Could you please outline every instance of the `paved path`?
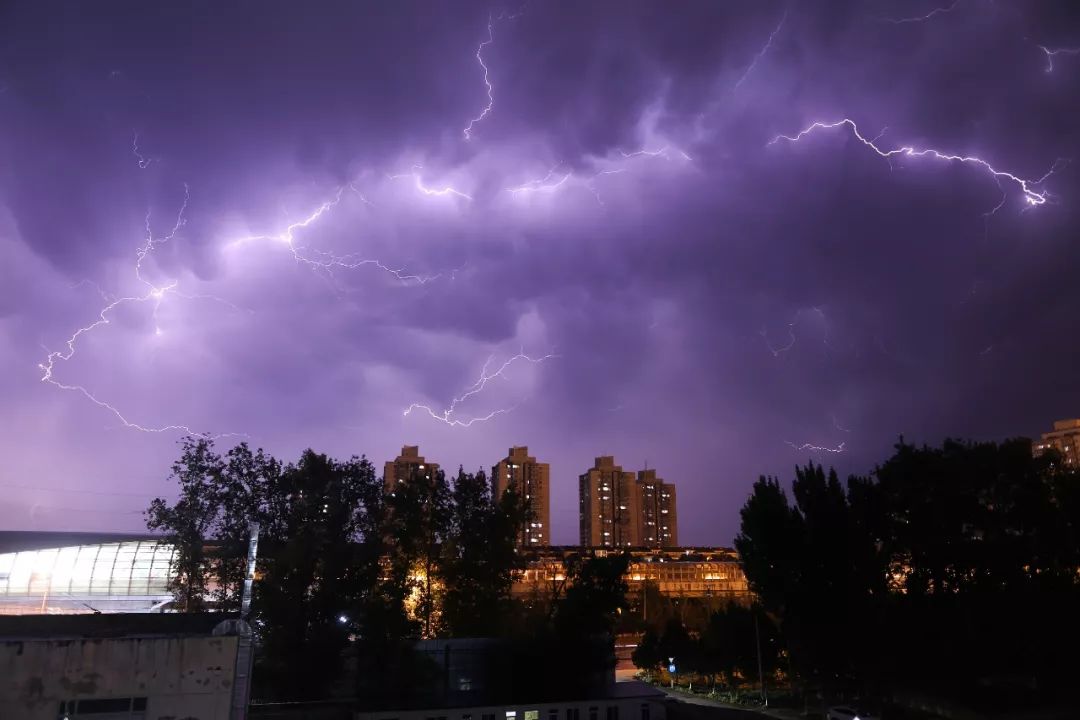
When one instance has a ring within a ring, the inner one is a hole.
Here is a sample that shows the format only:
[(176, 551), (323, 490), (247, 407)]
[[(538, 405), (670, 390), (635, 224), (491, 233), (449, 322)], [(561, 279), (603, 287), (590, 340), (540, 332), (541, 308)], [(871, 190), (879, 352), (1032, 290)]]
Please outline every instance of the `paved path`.
[(666, 702), (669, 720), (762, 720), (769, 717), (776, 718), (797, 718), (798, 714), (790, 711), (782, 713), (772, 710), (760, 710), (741, 707), (702, 697), (695, 696), (659, 687), (670, 699)]

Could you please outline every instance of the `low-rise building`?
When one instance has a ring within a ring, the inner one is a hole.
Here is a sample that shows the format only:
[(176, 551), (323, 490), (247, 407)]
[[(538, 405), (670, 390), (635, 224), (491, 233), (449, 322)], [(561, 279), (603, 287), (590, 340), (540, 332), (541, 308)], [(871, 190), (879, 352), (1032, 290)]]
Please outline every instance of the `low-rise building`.
[(441, 706), (422, 709), (396, 710), (356, 713), (356, 720), (666, 720), (665, 693), (640, 681), (610, 683), (604, 690), (586, 698), (569, 698), (556, 702), (514, 702), (499, 704), (452, 707)]
[[(625, 577), (631, 597), (641, 593), (646, 583), (652, 583), (664, 596), (682, 598), (712, 598), (718, 601), (750, 602), (751, 593), (736, 552), (728, 548), (667, 548), (655, 550), (629, 550), (631, 560)], [(526, 567), (515, 580), (511, 591), (517, 598), (554, 593), (565, 581), (565, 558), (583, 552), (579, 547), (553, 547), (529, 556)], [(597, 550), (596, 555), (603, 555), (605, 551)]]
[[(246, 708), (246, 682), (238, 683), (237, 661), (243, 642), (250, 642), (250, 627), (224, 613), (193, 614), (127, 613), (121, 614), (43, 615), (0, 618), (0, 715), (7, 720), (144, 720), (163, 718), (190, 718), (200, 720), (230, 720), (234, 705)], [(246, 667), (238, 674), (246, 679)]]

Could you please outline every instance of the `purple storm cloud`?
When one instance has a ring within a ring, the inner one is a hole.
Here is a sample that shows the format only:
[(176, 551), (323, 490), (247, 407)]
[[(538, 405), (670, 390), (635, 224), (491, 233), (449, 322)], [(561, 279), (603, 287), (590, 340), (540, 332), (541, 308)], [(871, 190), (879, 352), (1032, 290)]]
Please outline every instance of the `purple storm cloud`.
[(627, 470), (650, 466), (679, 487), (681, 542), (729, 545), (752, 480), (814, 458), (846, 472), (868, 472), (898, 438), (936, 443), (945, 435), (991, 439), (1033, 433), (1080, 410), (1075, 371), (1077, 158), (1080, 154), (1080, 24), (1069, 3), (720, 3), (641, 2), (269, 4), (13, 3), (0, 10), (0, 374), (0, 525), (8, 528), (138, 530), (149, 498), (170, 491), (166, 471), (185, 432), (205, 432), (229, 443), (244, 439), (289, 459), (307, 447), (338, 455), (365, 453), (379, 465), (407, 442), (447, 468), (486, 468), (518, 444), (552, 466), (553, 541), (576, 542), (578, 477), (598, 454), (612, 454)]

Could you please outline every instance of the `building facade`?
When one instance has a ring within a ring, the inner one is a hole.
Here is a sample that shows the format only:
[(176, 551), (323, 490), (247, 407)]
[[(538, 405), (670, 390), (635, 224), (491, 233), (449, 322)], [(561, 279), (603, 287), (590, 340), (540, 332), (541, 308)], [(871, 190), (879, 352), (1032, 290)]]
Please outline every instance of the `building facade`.
[(624, 472), (620, 465), (616, 465), (612, 456), (595, 457), (594, 466), (579, 476), (579, 541), (582, 546), (600, 548), (635, 547), (640, 545), (640, 513), (633, 511), (635, 485), (633, 472)]
[(1032, 447), (1033, 455), (1038, 456), (1051, 449), (1055, 450), (1061, 455), (1063, 463), (1068, 467), (1075, 468), (1080, 467), (1080, 419), (1068, 419), (1054, 422), (1052, 431), (1041, 435), (1041, 439), (1033, 442)]
[(397, 482), (408, 480), (418, 473), (423, 473), (429, 476), (433, 476), (439, 471), (439, 465), (435, 463), (429, 463), (419, 453), (418, 446), (403, 446), (400, 456), (391, 461), (387, 461), (384, 466), (384, 489), (390, 493)]
[[(631, 560), (625, 576), (629, 598), (640, 597), (646, 584), (654, 585), (663, 596), (679, 598), (712, 598), (718, 601), (750, 602), (751, 594), (737, 554), (732, 548), (673, 548), (657, 550), (630, 550)], [(526, 568), (515, 578), (511, 593), (518, 598), (539, 597), (556, 593), (565, 581), (566, 557), (581, 554), (581, 549), (572, 547), (553, 547), (533, 554), (527, 561)], [(606, 551), (600, 550), (598, 556)]]
[(524, 446), (516, 446), (509, 449), (508, 456), (492, 467), (491, 479), (493, 495), (498, 501), (509, 487), (529, 504), (531, 516), (522, 529), (519, 543), (525, 547), (542, 547), (550, 545), (550, 468), (548, 463), (538, 463), (535, 458), (528, 455), (528, 448)]
[(657, 478), (655, 469), (646, 469), (639, 472), (635, 485), (633, 501), (631, 507), (638, 516), (635, 524), (640, 530), (638, 546), (651, 548), (663, 548), (678, 547), (678, 526), (676, 506), (676, 490), (674, 485)]
[(14, 720), (157, 720), (161, 718), (189, 718), (193, 720), (231, 720), (246, 708), (246, 681), (238, 676), (242, 630), (250, 638), (250, 627), (224, 613), (151, 613), (147, 614), (42, 615), (0, 618), (0, 716)]

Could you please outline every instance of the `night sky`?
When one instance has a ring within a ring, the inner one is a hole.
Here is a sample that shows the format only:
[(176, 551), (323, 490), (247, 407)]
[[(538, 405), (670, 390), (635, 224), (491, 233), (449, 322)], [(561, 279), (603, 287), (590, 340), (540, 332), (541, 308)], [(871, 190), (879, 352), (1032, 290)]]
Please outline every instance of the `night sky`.
[(846, 472), (870, 472), (901, 435), (918, 443), (1037, 434), (1055, 419), (1080, 415), (1077, 258), (1080, 140), (1080, 24), (1069, 3), (959, 2), (532, 2), (523, 6), (462, 3), (4, 3), (0, 27), (0, 528), (139, 530), (149, 497), (169, 492), (168, 468), (186, 431), (229, 434), (293, 460), (305, 446), (336, 455), (367, 454), (379, 467), (407, 442), (448, 469), (489, 467), (516, 444), (551, 464), (554, 542), (577, 542), (577, 476), (605, 453), (631, 471), (649, 465), (678, 487), (682, 544), (731, 544), (751, 481), (813, 459)]

